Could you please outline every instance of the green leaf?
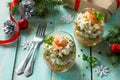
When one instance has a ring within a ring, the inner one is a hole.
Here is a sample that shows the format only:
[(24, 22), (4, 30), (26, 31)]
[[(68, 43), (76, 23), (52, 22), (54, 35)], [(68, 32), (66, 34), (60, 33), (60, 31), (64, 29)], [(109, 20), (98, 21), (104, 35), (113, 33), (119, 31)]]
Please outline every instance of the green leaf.
[(52, 45), (53, 39), (54, 39), (52, 35), (51, 37), (44, 39), (43, 42), (49, 45)]
[(88, 62), (91, 66), (95, 65), (96, 61), (97, 63), (97, 58), (93, 57), (88, 57), (87, 55), (83, 54), (83, 60)]
[(89, 60), (90, 65), (93, 65), (91, 66), (95, 65), (96, 61), (97, 63), (97, 58), (93, 57), (90, 57)]
[(102, 13), (100, 13), (94, 12), (94, 14), (97, 19), (98, 21), (99, 19), (99, 21), (104, 19), (105, 15)]
[(83, 60), (86, 60), (84, 61), (88, 60), (88, 56), (84, 54), (83, 55)]

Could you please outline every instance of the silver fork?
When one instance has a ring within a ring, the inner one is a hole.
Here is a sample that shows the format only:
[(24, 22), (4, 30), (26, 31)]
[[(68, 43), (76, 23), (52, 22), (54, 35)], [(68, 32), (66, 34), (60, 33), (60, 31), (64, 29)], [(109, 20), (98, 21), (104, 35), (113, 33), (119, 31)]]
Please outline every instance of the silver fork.
[[(45, 35), (45, 30), (46, 30), (46, 22), (44, 22), (38, 26), (38, 28), (37, 28), (36, 36), (34, 37), (34, 39), (33, 39), (33, 45), (31, 46), (30, 50), (27, 55), (25, 56), (25, 59), (22, 61), (21, 65), (17, 69), (16, 71), (17, 74), (20, 74), (24, 72), (25, 76), (30, 76), (33, 73), (34, 57), (35, 56), (35, 51), (36, 51), (38, 44), (42, 42), (44, 38), (44, 35)], [(33, 49), (33, 53), (32, 56), (31, 56), (30, 61), (28, 62), (28, 60), (30, 56), (30, 54), (32, 50)], [(27, 64), (27, 62), (29, 63)], [(34, 48), (34, 49), (33, 48)], [(26, 66), (27, 65), (27, 66)]]
[(43, 24), (39, 24), (41, 25), (39, 26), (37, 31), (36, 34), (36, 35), (33, 40), (34, 47), (32, 56), (31, 57), (29, 62), (28, 63), (24, 72), (25, 76), (29, 76), (33, 73), (33, 69), (34, 61), (35, 52), (39, 43), (43, 41), (45, 33), (46, 27), (45, 22), (43, 26)]

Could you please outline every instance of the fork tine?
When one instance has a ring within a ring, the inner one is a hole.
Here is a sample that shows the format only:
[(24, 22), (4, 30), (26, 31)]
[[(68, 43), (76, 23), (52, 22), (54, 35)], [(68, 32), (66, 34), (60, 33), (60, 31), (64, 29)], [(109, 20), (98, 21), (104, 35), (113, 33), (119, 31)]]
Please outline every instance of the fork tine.
[(43, 36), (45, 35), (46, 25), (46, 23), (43, 27), (42, 37)]
[(36, 35), (37, 37), (40, 31), (40, 24), (39, 23), (37, 30)]
[(39, 37), (41, 35), (42, 31), (42, 25), (40, 23), (40, 27), (39, 25), (40, 29), (37, 36)]
[(45, 35), (46, 27), (47, 27), (47, 23), (45, 21), (44, 25), (45, 23), (44, 28), (45, 26), (44, 31), (43, 35)]
[(45, 34), (46, 27), (46, 23), (44, 21), (42, 25), (41, 23), (39, 26), (40, 27), (37, 33), (37, 36), (40, 37), (44, 36)]

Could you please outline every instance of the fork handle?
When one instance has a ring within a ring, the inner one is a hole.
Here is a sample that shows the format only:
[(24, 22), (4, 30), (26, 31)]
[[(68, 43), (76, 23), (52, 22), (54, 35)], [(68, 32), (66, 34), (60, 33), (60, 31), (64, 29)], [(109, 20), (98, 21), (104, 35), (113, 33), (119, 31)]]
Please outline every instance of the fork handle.
[(33, 44), (30, 49), (24, 59), (21, 63), (16, 70), (17, 75), (22, 74), (24, 71), (28, 61), (28, 59), (30, 56), (30, 54), (33, 48)]
[(38, 43), (36, 43), (34, 48), (33, 53), (30, 59), (30, 60), (27, 65), (24, 72), (25, 76), (27, 76), (27, 77), (31, 75), (32, 75), (33, 71), (34, 63), (34, 59), (36, 48), (37, 50)]

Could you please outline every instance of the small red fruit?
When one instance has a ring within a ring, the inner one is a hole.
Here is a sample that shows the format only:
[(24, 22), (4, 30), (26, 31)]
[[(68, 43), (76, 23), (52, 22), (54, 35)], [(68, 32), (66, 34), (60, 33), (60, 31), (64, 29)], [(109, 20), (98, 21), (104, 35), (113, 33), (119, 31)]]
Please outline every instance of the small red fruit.
[(112, 53), (116, 54), (120, 53), (120, 44), (116, 43), (112, 43), (114, 44), (111, 44), (110, 49)]
[(27, 28), (29, 23), (28, 22), (26, 19), (21, 19), (18, 21), (18, 25), (19, 25), (21, 29), (26, 29)]

